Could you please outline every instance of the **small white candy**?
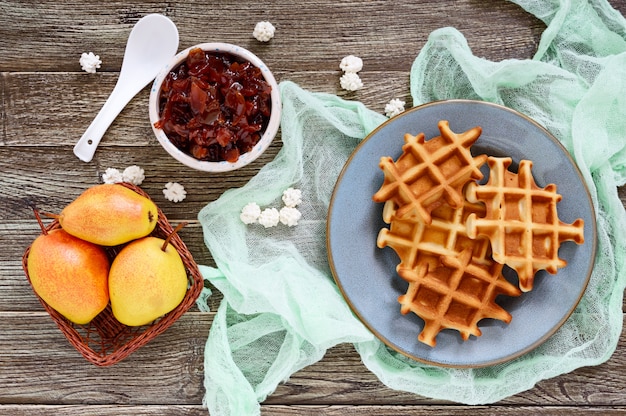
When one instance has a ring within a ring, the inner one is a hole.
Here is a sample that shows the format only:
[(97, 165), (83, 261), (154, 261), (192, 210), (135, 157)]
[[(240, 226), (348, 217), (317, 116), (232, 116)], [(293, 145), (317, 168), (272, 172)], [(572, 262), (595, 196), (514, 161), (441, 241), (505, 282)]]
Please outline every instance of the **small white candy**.
[(348, 91), (355, 91), (363, 87), (363, 84), (358, 74), (350, 72), (348, 72), (341, 76), (340, 80), (340, 84), (342, 88)]
[(241, 212), (240, 217), (241, 221), (246, 224), (252, 224), (256, 222), (261, 214), (261, 208), (255, 202), (251, 202), (244, 206)]
[(99, 56), (93, 54), (93, 51), (88, 53), (82, 53), (79, 62), (83, 71), (90, 73), (95, 73), (96, 69), (100, 68), (102, 62)]
[(122, 182), (124, 181), (123, 176), (123, 175), (118, 169), (114, 168), (107, 168), (103, 174), (102, 175), (102, 179), (105, 184), (112, 184)]
[(399, 99), (391, 99), (385, 106), (385, 112), (386, 116), (390, 118), (395, 116), (405, 111), (405, 102)]
[(136, 165), (133, 165), (128, 167), (123, 171), (122, 175), (125, 182), (131, 183), (135, 185), (141, 185), (141, 184), (145, 178), (144, 169)]
[(265, 208), (261, 213), (258, 219), (259, 224), (263, 225), (266, 228), (273, 227), (278, 225), (280, 217), (279, 211), (275, 208)]
[(283, 192), (282, 199), (283, 203), (288, 207), (294, 207), (298, 205), (302, 202), (302, 194), (301, 190), (292, 188), (290, 187)]
[(281, 223), (290, 227), (297, 225), (302, 215), (300, 211), (297, 208), (284, 206), (279, 213), (279, 218)]
[(261, 42), (267, 42), (273, 38), (275, 33), (275, 27), (268, 21), (262, 21), (257, 23), (253, 31), (254, 38)]
[(184, 188), (181, 184), (174, 182), (168, 182), (163, 190), (163, 193), (166, 199), (173, 202), (180, 202), (186, 198), (186, 192)]
[(363, 66), (363, 63), (362, 59), (356, 56), (352, 55), (348, 55), (343, 58), (340, 63), (340, 69), (348, 73), (355, 73), (360, 72)]

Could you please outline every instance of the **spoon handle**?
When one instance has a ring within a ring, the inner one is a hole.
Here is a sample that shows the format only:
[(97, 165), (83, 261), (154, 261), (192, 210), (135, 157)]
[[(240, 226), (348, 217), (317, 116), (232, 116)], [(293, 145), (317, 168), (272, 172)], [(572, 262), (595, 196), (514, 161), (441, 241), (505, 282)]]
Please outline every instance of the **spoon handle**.
[(121, 111), (136, 94), (137, 92), (129, 89), (128, 85), (120, 83), (119, 79), (117, 84), (99, 112), (74, 147), (74, 154), (81, 160), (85, 162), (91, 161), (94, 155), (100, 141), (108, 128)]

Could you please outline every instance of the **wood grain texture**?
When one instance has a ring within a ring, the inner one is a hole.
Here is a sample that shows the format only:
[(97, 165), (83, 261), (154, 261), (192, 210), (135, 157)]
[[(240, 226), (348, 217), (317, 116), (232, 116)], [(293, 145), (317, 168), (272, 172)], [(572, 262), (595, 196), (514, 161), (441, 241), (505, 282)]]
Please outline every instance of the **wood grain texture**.
[[(30, 404), (95, 405), (102, 406), (113, 403), (123, 405), (191, 405), (201, 403), (203, 392), (203, 367), (204, 347), (213, 317), (212, 313), (188, 312), (163, 334), (115, 366), (102, 368), (90, 364), (70, 345), (47, 314), (43, 312), (0, 312), (0, 393), (0, 404), (26, 403)], [(340, 344), (330, 349), (322, 360), (297, 372), (265, 401), (264, 405), (335, 406), (353, 404), (373, 406), (426, 406), (430, 404), (453, 405), (448, 403), (389, 389), (364, 367), (352, 344)], [(626, 358), (622, 352), (626, 345), (626, 337), (622, 336), (616, 354), (607, 362), (596, 367), (582, 368), (565, 375), (542, 381), (533, 389), (503, 400), (498, 406), (523, 406), (527, 407), (558, 406), (604, 407), (626, 408), (626, 397), (621, 386), (626, 368)], [(19, 380), (28, 380), (28, 389), (24, 385)]]
[[(336, 71), (339, 60), (347, 54), (357, 53), (372, 65), (365, 70), (409, 70), (407, 56), (415, 57), (431, 31), (444, 26), (453, 26), (466, 33), (477, 55), (493, 59), (503, 59), (531, 55), (544, 24), (510, 2), (466, 0), (454, 2), (427, 0), (416, 2), (394, 2), (393, 7), (386, 1), (353, 0), (337, 2), (316, 0), (300, 3), (296, 8), (290, 0), (245, 2), (222, 0), (203, 5), (192, 2), (139, 1), (135, 2), (109, 1), (104, 4), (92, 1), (66, 1), (61, 4), (53, 0), (3, 2), (4, 23), (0, 30), (0, 37), (13, 47), (0, 53), (1, 71), (80, 71), (77, 60), (82, 52), (93, 51), (104, 58), (101, 72), (115, 72), (119, 69), (128, 33), (139, 18), (148, 13), (162, 13), (170, 17), (179, 28), (181, 49), (197, 43), (214, 41), (234, 43), (258, 52), (270, 67), (291, 71)], [(280, 34), (269, 44), (259, 44), (251, 35), (255, 23), (260, 20), (271, 20)], [(78, 57), (73, 62), (68, 56)], [(503, 26), (511, 30), (502, 32)], [(386, 59), (379, 59), (382, 52)], [(34, 47), (39, 53), (33, 54)]]
[[(358, 415), (379, 416), (404, 416), (408, 415), (419, 416), (429, 415), (468, 416), (478, 415), (485, 416), (526, 416), (530, 415), (547, 416), (585, 416), (589, 415), (618, 416), (626, 414), (626, 410), (621, 408), (609, 407), (598, 408), (565, 406), (557, 407), (544, 406), (540, 407), (478, 406), (471, 408), (456, 406), (378, 406), (374, 405), (298, 406), (263, 405), (261, 409), (262, 416), (288, 416), (292, 415), (305, 416), (354, 416)], [(207, 415), (207, 410), (198, 405), (192, 406), (181, 405), (163, 406), (158, 405), (146, 406), (120, 406), (98, 405), (90, 406), (70, 405), (0, 405), (0, 414), (15, 416), (48, 416), (52, 414), (75, 416), (118, 416), (123, 415), (144, 416), (186, 416)]]
[[(188, 0), (175, 1), (13, 0), (0, 1), (0, 247), (0, 415), (204, 415), (204, 347), (214, 315), (193, 308), (164, 333), (120, 363), (104, 369), (89, 364), (73, 349), (40, 305), (24, 276), (20, 256), (40, 231), (31, 209), (58, 212), (87, 187), (99, 182), (106, 167), (122, 168), (135, 164), (144, 168), (147, 176), (141, 187), (157, 202), (171, 222), (190, 222), (180, 233), (198, 263), (213, 266), (213, 258), (204, 244), (197, 213), (228, 189), (242, 186), (281, 150), (281, 135), (258, 161), (228, 176), (191, 171), (171, 159), (153, 137), (148, 117), (148, 87), (136, 96), (108, 129), (91, 163), (79, 162), (71, 150), (111, 92), (117, 80), (128, 33), (137, 20), (148, 13), (164, 13), (178, 25), (181, 49), (200, 42), (219, 41), (242, 45), (261, 57), (280, 81), (292, 81), (309, 90), (335, 94), (349, 100), (357, 100), (381, 114), (390, 98), (403, 98), (410, 107), (409, 76), (411, 65), (433, 30), (451, 25), (462, 32), (475, 55), (494, 61), (532, 58), (546, 25), (511, 2), (500, 0), (418, 1), (348, 0), (314, 0), (295, 4), (292, 0), (219, 0), (205, 4)], [(389, 389), (365, 368), (353, 346), (345, 343), (331, 348), (320, 362), (299, 370), (262, 403), (262, 415), (497, 415), (626, 415), (626, 330), (622, 330), (617, 350), (607, 362), (542, 381), (533, 388), (489, 406), (463, 406)], [(353, 93), (339, 88), (339, 61), (348, 53), (363, 57), (364, 67), (360, 74), (366, 87)], [(270, 43), (259, 43), (251, 35), (255, 22), (269, 19), (277, 28), (276, 36)], [(176, 204), (166, 201), (161, 191), (168, 180), (183, 183), (188, 193), (185, 202)], [(82, 72), (78, 60), (82, 51), (98, 53), (104, 63), (95, 75)], [(208, 307), (215, 312), (223, 297), (215, 288)], [(626, 13), (626, 0), (610, 1), (622, 14)], [(626, 207), (626, 185), (616, 191)]]

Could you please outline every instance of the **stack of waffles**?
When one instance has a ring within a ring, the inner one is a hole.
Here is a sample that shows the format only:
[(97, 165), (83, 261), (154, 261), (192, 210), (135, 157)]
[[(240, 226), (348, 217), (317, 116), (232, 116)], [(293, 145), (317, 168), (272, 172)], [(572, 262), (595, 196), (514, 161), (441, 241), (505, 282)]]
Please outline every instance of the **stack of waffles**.
[[(427, 140), (422, 132), (416, 136), (405, 134), (401, 157), (394, 161), (391, 157), (382, 157), (379, 165), (384, 174), (383, 184), (373, 197), (374, 202), (384, 203), (383, 220), (390, 226), (380, 230), (377, 240), (377, 247), (391, 247), (401, 259), (396, 269), (399, 276), (409, 283), (407, 292), (398, 298), (402, 315), (412, 311), (424, 321), (424, 326), (418, 337), (420, 341), (434, 348), (438, 333), (445, 329), (458, 330), (463, 340), (482, 335), (477, 323), (486, 317), (510, 323), (512, 316), (495, 302), (498, 295), (515, 297), (532, 290), (535, 273), (541, 269), (553, 274), (567, 263), (558, 257), (558, 250), (562, 242), (570, 240), (583, 244), (583, 219), (578, 219), (572, 224), (561, 223), (557, 214), (557, 204), (561, 198), (553, 183), (541, 188), (536, 185), (531, 173), (532, 161), (521, 160), (517, 173), (509, 171), (512, 159), (472, 155), (471, 147), (481, 135), (481, 127), (475, 127), (462, 133), (454, 133), (446, 120), (437, 123), (441, 135)], [(517, 272), (519, 284), (515, 286), (502, 275), (504, 264)], [(480, 167), (486, 162), (490, 169), (488, 183), (478, 184), (483, 177)]]

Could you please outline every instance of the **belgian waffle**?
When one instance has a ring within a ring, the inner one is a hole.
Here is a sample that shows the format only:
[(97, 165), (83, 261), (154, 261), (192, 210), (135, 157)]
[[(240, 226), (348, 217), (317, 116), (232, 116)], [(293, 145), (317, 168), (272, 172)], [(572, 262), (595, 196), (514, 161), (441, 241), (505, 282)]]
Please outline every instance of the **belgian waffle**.
[(466, 189), (466, 197), (470, 202), (485, 202), (486, 212), (484, 219), (473, 213), (467, 217), (467, 233), (469, 237), (486, 236), (491, 242), (492, 254), (495, 261), (509, 266), (518, 273), (520, 289), (525, 292), (532, 290), (535, 273), (539, 270), (544, 269), (553, 274), (566, 265), (566, 261), (558, 257), (558, 250), (562, 242), (571, 240), (579, 244), (584, 243), (583, 220), (579, 218), (570, 225), (560, 221), (557, 214), (557, 203), (562, 199), (561, 195), (556, 193), (556, 185), (550, 184), (543, 188), (537, 187), (531, 172), (532, 162), (524, 159), (519, 163), (518, 174), (507, 170), (511, 163), (511, 158), (488, 157), (488, 162), (490, 170), (489, 179), (486, 184), (469, 183)]
[(470, 214), (475, 213), (481, 217), (485, 214), (484, 203), (471, 203), (465, 200), (460, 208), (454, 208), (445, 203), (431, 212), (432, 222), (428, 224), (413, 218), (402, 219), (395, 217), (395, 203), (391, 201), (386, 202), (383, 209), (383, 220), (390, 224), (389, 228), (383, 228), (378, 232), (377, 245), (380, 249), (388, 246), (394, 250), (400, 259), (397, 269), (404, 268), (412, 269), (423, 263), (427, 263), (431, 269), (440, 265), (440, 256), (455, 255), (468, 248), (472, 249), (472, 261), (484, 264), (492, 263), (490, 244), (489, 240), (485, 237), (470, 239), (467, 234), (465, 221)]
[(391, 157), (381, 157), (379, 165), (384, 174), (383, 184), (373, 197), (374, 202), (393, 201), (398, 208), (395, 216), (401, 218), (411, 217), (420, 219), (427, 224), (431, 222), (431, 212), (445, 201), (454, 208), (462, 207), (464, 201), (463, 188), (469, 180), (480, 180), (483, 176), (479, 167), (486, 162), (487, 155), (473, 157), (470, 152), (470, 147), (479, 137), (482, 131), (480, 127), (475, 127), (462, 133), (455, 133), (450, 129), (448, 121), (442, 120), (437, 124), (441, 135), (426, 141), (423, 132), (417, 135), (405, 134), (402, 155), (394, 162)]
[(489, 265), (472, 263), (472, 252), (470, 248), (456, 255), (441, 256), (441, 266), (431, 270), (427, 264), (421, 264), (414, 269), (402, 268), (398, 272), (409, 284), (407, 292), (398, 298), (402, 314), (413, 312), (423, 319), (424, 326), (418, 337), (419, 341), (433, 347), (436, 345), (436, 336), (444, 329), (453, 329), (459, 331), (463, 340), (467, 340), (471, 335), (480, 336), (481, 332), (477, 325), (479, 321), (485, 318), (493, 318), (509, 323), (512, 319), (511, 315), (496, 303), (495, 299), (498, 295), (519, 296), (522, 292), (501, 275), (503, 265), (493, 262)]

